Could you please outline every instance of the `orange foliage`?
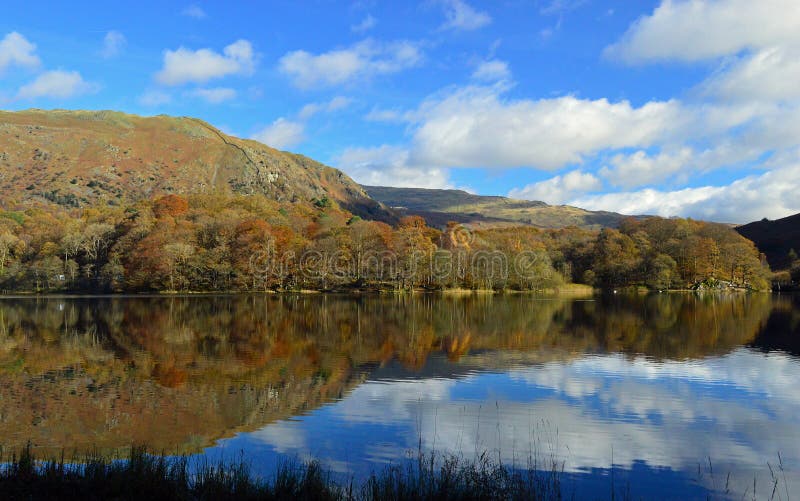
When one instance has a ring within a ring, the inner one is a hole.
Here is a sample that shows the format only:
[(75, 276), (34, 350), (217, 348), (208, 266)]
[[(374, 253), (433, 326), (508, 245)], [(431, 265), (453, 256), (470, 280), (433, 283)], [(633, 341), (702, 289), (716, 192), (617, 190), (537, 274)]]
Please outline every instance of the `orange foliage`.
[(185, 198), (178, 195), (170, 194), (157, 199), (153, 204), (153, 211), (156, 217), (159, 218), (166, 216), (170, 216), (175, 217), (183, 215), (187, 213), (189, 208), (188, 200)]

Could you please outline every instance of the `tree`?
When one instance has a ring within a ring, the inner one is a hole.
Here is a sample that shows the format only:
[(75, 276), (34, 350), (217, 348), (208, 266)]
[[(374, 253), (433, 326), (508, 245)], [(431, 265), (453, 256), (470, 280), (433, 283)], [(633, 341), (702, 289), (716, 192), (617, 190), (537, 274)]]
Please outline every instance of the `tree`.
[(190, 257), (194, 255), (196, 249), (192, 245), (182, 242), (174, 242), (165, 245), (163, 251), (168, 263), (169, 272), (170, 290), (174, 291), (177, 290), (176, 285), (176, 278), (178, 278), (182, 289), (185, 288), (187, 281), (182, 269)]
[(166, 216), (177, 217), (184, 215), (188, 212), (189, 208), (188, 200), (182, 196), (171, 194), (157, 199), (153, 204), (153, 213), (158, 218), (162, 218)]
[(632, 285), (635, 281), (636, 272), (641, 265), (641, 259), (638, 248), (633, 240), (628, 236), (616, 230), (607, 228), (599, 233), (595, 245), (593, 269), (597, 283), (606, 286), (619, 286)]
[(0, 276), (5, 272), (5, 267), (8, 260), (11, 256), (19, 253), (24, 249), (25, 245), (17, 236), (7, 231), (0, 233)]
[(105, 223), (91, 223), (85, 228), (82, 235), (81, 248), (86, 252), (87, 258), (91, 261), (96, 262), (108, 246), (115, 229), (111, 224)]
[(658, 254), (649, 263), (646, 283), (650, 288), (660, 290), (671, 289), (678, 275), (677, 272), (677, 263), (669, 256), (665, 254)]

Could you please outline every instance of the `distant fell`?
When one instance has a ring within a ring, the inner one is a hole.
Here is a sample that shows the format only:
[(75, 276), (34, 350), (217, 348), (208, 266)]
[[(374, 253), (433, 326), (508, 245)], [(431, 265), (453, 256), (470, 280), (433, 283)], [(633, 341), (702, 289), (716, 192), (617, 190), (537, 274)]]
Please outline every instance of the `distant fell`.
[(765, 254), (772, 270), (781, 270), (790, 267), (789, 253), (793, 248), (796, 253), (800, 253), (800, 213), (772, 221), (767, 219), (746, 224), (735, 228), (737, 232), (754, 242), (760, 251)]
[(85, 207), (101, 204), (114, 205), (168, 193), (181, 194), (218, 192), (241, 194), (262, 194), (277, 201), (289, 203), (306, 202), (328, 198), (347, 210), (366, 218), (386, 221), (395, 219), (393, 213), (371, 199), (359, 185), (342, 172), (300, 155), (274, 149), (255, 141), (230, 136), (201, 120), (193, 118), (164, 116), (145, 117), (110, 111), (27, 110), (18, 112), (0, 111), (0, 201), (4, 205), (56, 204), (66, 207)]
[(518, 225), (522, 224), (542, 228), (561, 228), (571, 226), (593, 229), (605, 227), (617, 227), (627, 216), (617, 213), (601, 211), (590, 211), (566, 205), (550, 205), (540, 201), (519, 200), (500, 196), (484, 196), (472, 194), (462, 190), (444, 189), (400, 188), (373, 186), (362, 186), (369, 196), (403, 214), (422, 216), (430, 226), (441, 226), (450, 221), (481, 227), (497, 227)]

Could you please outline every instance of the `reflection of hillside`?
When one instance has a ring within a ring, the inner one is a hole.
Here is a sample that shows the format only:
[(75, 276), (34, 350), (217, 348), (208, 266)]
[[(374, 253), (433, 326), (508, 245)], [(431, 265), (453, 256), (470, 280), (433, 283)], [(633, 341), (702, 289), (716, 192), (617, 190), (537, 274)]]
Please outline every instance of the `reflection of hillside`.
[(370, 369), (394, 360), (409, 370), (422, 368), (434, 352), (460, 364), (439, 363), (444, 376), (451, 376), (468, 368), (499, 368), (565, 358), (588, 352), (618, 351), (643, 354), (657, 359), (699, 357), (725, 352), (756, 337), (772, 309), (773, 299), (766, 295), (739, 295), (714, 299), (672, 294), (578, 301), (514, 296), (445, 297), (426, 295), (359, 297), (341, 296), (251, 296), (83, 299), (79, 298), (11, 299), (0, 302), (0, 432), (5, 446), (19, 446), (30, 438), (36, 445), (51, 450), (97, 447), (108, 451), (141, 442), (166, 451), (193, 451), (240, 430), (250, 430), (334, 400), (361, 382)]
[(765, 326), (750, 345), (764, 351), (773, 351), (778, 350), (800, 356), (800, 293), (784, 297), (776, 305)]

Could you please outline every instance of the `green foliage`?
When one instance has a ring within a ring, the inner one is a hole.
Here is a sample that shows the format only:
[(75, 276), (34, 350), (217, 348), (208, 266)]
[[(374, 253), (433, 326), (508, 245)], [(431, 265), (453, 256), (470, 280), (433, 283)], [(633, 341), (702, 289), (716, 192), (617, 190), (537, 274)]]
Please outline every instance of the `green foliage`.
[(9, 219), (15, 222), (19, 225), (23, 225), (25, 218), (23, 213), (15, 211), (0, 211), (0, 217), (4, 218)]
[(320, 199), (315, 199), (313, 200), (313, 204), (318, 208), (324, 209), (329, 208), (333, 205), (330, 199), (326, 196), (325, 196)]

